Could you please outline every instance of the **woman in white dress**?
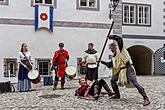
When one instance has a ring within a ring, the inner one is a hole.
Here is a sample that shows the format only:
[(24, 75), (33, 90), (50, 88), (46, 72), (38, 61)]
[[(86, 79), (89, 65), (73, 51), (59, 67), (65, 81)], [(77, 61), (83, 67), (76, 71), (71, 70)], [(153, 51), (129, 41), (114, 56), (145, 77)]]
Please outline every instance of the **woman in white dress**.
[(22, 43), (20, 52), (19, 52), (17, 57), (17, 61), (19, 65), (18, 78), (18, 82), (17, 89), (19, 92), (23, 92), (28, 91), (31, 89), (31, 82), (28, 78), (28, 75), (27, 77), (30, 68), (29, 67), (29, 61), (32, 65), (32, 58), (31, 54), (28, 50), (27, 45), (26, 43)]

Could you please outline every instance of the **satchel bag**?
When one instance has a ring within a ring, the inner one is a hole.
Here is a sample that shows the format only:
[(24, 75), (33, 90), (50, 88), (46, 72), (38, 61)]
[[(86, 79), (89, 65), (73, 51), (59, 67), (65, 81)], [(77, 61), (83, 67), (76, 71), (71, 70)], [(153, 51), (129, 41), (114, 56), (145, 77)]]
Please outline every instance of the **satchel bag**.
[(53, 85), (53, 80), (52, 76), (45, 76), (43, 77), (44, 81), (44, 86), (49, 85)]
[(10, 83), (10, 81), (6, 82), (1, 82), (0, 85), (0, 93), (13, 92), (15, 92), (15, 90), (14, 86)]

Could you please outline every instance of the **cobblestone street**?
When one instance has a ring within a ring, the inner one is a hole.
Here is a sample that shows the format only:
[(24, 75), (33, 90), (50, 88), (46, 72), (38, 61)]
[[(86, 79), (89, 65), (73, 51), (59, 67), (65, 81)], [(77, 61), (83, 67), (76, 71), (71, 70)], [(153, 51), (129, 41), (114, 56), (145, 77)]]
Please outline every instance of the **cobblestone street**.
[[(97, 101), (93, 100), (89, 100), (81, 99), (75, 96), (74, 95), (74, 91), (78, 86), (77, 80), (69, 81), (67, 81), (65, 87), (67, 88), (63, 90), (58, 89), (54, 91), (52, 90), (52, 86), (43, 86), (42, 84), (34, 85), (33, 84), (34, 91), (27, 92), (23, 92), (7, 93), (0, 94), (0, 110), (165, 110), (165, 76), (138, 76), (138, 78), (139, 82), (143, 85), (151, 101), (151, 103), (149, 106), (143, 107), (143, 100), (141, 96), (135, 88), (130, 89), (126, 88), (120, 88), (121, 94), (121, 99), (109, 99), (109, 97), (108, 96), (100, 97)], [(110, 82), (109, 78), (105, 78), (105, 79), (109, 85), (111, 83)], [(59, 82), (58, 87), (59, 88), (60, 87), (60, 83)]]

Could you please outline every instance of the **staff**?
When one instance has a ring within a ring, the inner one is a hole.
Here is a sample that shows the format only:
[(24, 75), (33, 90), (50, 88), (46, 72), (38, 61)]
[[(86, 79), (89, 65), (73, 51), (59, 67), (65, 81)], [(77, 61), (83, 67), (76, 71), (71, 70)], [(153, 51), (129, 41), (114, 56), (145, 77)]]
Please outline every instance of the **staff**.
[(99, 58), (99, 62), (97, 64), (97, 69), (99, 66), (99, 64), (102, 57), (103, 53), (105, 49), (105, 47), (109, 38), (110, 34), (112, 30), (113, 24), (114, 26), (114, 22), (113, 20), (108, 34), (105, 41), (101, 54)]

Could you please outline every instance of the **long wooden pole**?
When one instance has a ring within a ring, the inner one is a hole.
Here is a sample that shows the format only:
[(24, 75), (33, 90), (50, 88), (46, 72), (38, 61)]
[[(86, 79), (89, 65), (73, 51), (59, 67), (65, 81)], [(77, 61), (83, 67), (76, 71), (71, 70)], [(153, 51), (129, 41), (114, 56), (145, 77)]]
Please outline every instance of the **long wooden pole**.
[[(104, 44), (103, 47), (102, 51), (99, 58), (100, 61), (102, 57), (102, 56), (106, 46), (108, 40), (111, 32), (112, 30), (113, 24), (114, 26), (114, 22), (113, 20), (109, 31)], [(99, 63), (101, 62), (99, 61), (97, 65), (97, 69), (99, 67)]]

